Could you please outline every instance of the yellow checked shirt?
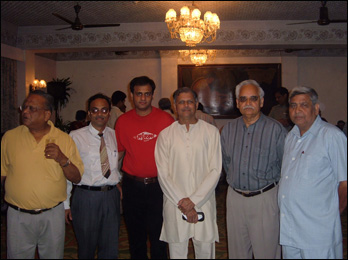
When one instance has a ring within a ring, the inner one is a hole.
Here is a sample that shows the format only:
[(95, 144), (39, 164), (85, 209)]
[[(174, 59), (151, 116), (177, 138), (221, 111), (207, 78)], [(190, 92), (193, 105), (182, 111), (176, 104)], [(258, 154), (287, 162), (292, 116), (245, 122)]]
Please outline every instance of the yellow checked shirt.
[(43, 137), (38, 144), (27, 127), (23, 125), (6, 132), (2, 139), (1, 146), (1, 176), (6, 176), (5, 185), (5, 200), (9, 203), (28, 210), (37, 209), (50, 208), (65, 200), (67, 196), (66, 191), (66, 178), (60, 165), (54, 159), (45, 159), (44, 152), (47, 138), (54, 138), (56, 143), (62, 152), (78, 169), (82, 175), (84, 168), (77, 148), (74, 142), (70, 136), (55, 127), (51, 121), (47, 121), (51, 128), (49, 133)]

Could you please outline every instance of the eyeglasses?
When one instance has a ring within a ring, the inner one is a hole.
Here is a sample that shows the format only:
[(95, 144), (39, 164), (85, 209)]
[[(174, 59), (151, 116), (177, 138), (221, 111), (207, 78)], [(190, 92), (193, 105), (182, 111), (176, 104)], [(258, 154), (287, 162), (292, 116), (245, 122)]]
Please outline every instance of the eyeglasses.
[(238, 101), (243, 103), (245, 102), (249, 99), (251, 102), (255, 102), (258, 101), (259, 97), (257, 96), (253, 96), (249, 97), (249, 98), (245, 96), (241, 96), (241, 98), (240, 96), (238, 100), (240, 100)]
[(106, 114), (110, 111), (109, 110), (108, 108), (100, 108), (102, 109), (95, 108), (91, 108), (90, 112), (93, 114), (95, 114), (99, 113), (99, 110), (102, 114)]
[(22, 112), (28, 108), (29, 108), (29, 111), (33, 113), (38, 111), (39, 110), (47, 110), (49, 109), (36, 107), (24, 105), (22, 106), (21, 107), (20, 105), (19, 110)]

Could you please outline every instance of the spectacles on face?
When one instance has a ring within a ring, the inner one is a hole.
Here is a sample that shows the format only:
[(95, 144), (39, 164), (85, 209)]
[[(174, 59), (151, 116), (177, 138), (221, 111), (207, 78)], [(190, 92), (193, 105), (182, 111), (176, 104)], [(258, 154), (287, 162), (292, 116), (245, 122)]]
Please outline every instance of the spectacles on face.
[(109, 110), (108, 108), (100, 108), (102, 109), (95, 108), (91, 108), (90, 112), (93, 114), (95, 114), (99, 113), (99, 110), (102, 114), (106, 114), (110, 111)]
[(247, 101), (248, 100), (252, 101), (250, 102), (254, 102), (258, 101), (259, 97), (257, 96), (250, 96), (249, 98), (245, 96), (240, 96), (238, 100), (239, 100), (239, 102), (243, 103)]
[(33, 113), (38, 111), (39, 110), (48, 110), (45, 108), (36, 107), (24, 105), (22, 106), (19, 107), (19, 108), (21, 112), (25, 111), (28, 107), (29, 111), (29, 112)]

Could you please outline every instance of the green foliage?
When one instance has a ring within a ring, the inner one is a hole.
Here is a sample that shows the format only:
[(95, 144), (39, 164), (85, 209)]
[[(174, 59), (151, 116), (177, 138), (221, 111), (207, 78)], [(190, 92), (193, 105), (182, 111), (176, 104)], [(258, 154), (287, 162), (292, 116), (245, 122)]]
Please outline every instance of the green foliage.
[(51, 94), (54, 98), (54, 105), (56, 116), (56, 121), (55, 125), (63, 131), (68, 132), (68, 128), (69, 122), (67, 123), (63, 123), (63, 120), (60, 115), (61, 109), (65, 107), (69, 101), (70, 95), (72, 92), (76, 93), (76, 92), (73, 88), (69, 87), (72, 83), (69, 78), (55, 79), (53, 77), (52, 81), (48, 82), (47, 83), (47, 93)]

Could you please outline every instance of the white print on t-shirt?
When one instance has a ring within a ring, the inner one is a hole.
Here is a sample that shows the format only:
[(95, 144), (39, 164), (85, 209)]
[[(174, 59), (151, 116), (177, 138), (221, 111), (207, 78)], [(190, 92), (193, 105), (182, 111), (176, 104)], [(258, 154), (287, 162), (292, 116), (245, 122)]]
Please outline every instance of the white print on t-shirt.
[(139, 141), (147, 142), (157, 137), (157, 135), (152, 133), (147, 132), (143, 132), (133, 137), (133, 138)]

